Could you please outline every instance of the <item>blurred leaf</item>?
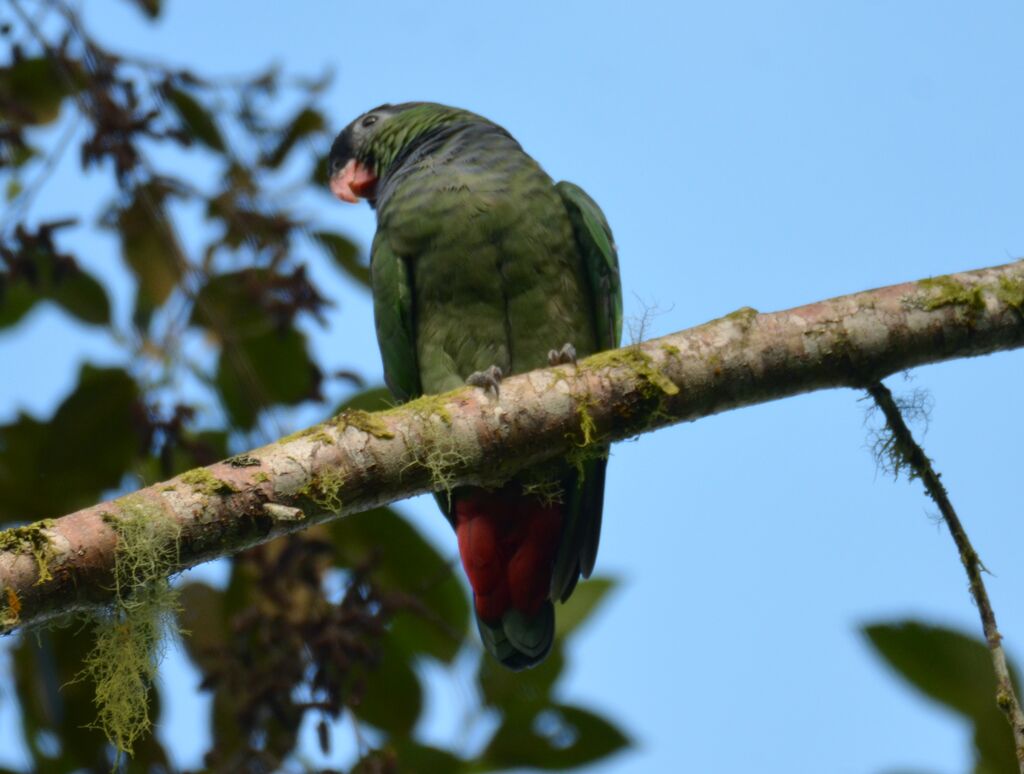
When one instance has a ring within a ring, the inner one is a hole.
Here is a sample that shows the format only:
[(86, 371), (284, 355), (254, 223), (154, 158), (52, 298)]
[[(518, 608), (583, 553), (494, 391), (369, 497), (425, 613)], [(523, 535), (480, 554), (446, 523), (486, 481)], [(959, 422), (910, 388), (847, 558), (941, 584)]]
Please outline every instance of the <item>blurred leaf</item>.
[(629, 740), (619, 729), (607, 720), (584, 709), (563, 705), (555, 705), (547, 709), (520, 715), (508, 714), (481, 757), (494, 768), (531, 767), (547, 770), (564, 770), (601, 760), (630, 745)]
[(140, 394), (136, 382), (122, 369), (98, 368), (86, 365), (81, 369), (78, 387), (59, 407), (50, 424), (51, 437), (42, 462), (61, 483), (61, 488), (83, 491), (114, 487), (127, 470), (133, 457), (143, 451), (140, 434)]
[(422, 603), (421, 611), (399, 612), (395, 617), (390, 638), (400, 643), (411, 652), (423, 652), (448, 663), (453, 659), (466, 635), (469, 619), (469, 605), (466, 592), (451, 563), (442, 558), (407, 521), (390, 508), (378, 508), (331, 522), (328, 526), (339, 563), (346, 566), (356, 566), (376, 557), (372, 578), (382, 590), (410, 594)]
[(255, 424), (259, 411), (275, 404), (294, 405), (307, 400), (319, 398), (322, 374), (310, 355), (305, 334), (292, 327), (293, 317), (303, 309), (318, 315), (322, 301), (311, 288), (301, 269), (290, 275), (282, 275), (264, 268), (252, 268), (212, 277), (197, 295), (190, 322), (209, 330), (223, 344), (214, 381), (233, 425), (248, 429)]
[(466, 762), (449, 752), (407, 739), (390, 741), (382, 755), (394, 760), (398, 770), (404, 774), (456, 774), (471, 770)]
[(330, 303), (323, 298), (307, 277), (304, 265), (299, 265), (289, 273), (263, 268), (251, 268), (212, 277), (198, 294), (189, 324), (204, 326), (222, 342), (260, 336), (271, 331), (284, 332), (301, 312), (307, 312), (323, 323), (322, 311)]
[(157, 454), (144, 457), (137, 461), (132, 470), (139, 480), (142, 486), (148, 486), (194, 468), (206, 466), (229, 457), (227, 432), (210, 430), (198, 432), (184, 431), (170, 448), (164, 447), (157, 450)]
[(348, 398), (335, 409), (334, 415), (350, 409), (372, 412), (389, 409), (395, 405), (395, 401), (387, 387), (380, 386), (363, 390)]
[(105, 489), (116, 486), (143, 450), (144, 424), (137, 385), (124, 370), (95, 368), (87, 365), (82, 368), (76, 389), (59, 407), (50, 422), (44, 423), (23, 415), (10, 425), (0, 426), (0, 519), (36, 519), (59, 515), (90, 503)]
[[(237, 714), (238, 707), (232, 697), (227, 696), (224, 691), (216, 691), (213, 696), (213, 705), (211, 715), (211, 732), (212, 738), (210, 752), (221, 752), (230, 755), (245, 749), (247, 745), (244, 732), (238, 721)], [(224, 767), (214, 767), (213, 771), (229, 771)]]
[(218, 651), (227, 645), (229, 633), (226, 628), (228, 618), (224, 615), (223, 593), (202, 582), (190, 582), (181, 586), (180, 595), (181, 607), (178, 614), (178, 623), (182, 630), (182, 642), (190, 659), (204, 672), (209, 673), (216, 664), (219, 657)]
[(558, 607), (556, 618), (556, 638), (562, 639), (568, 636), (596, 610), (604, 600), (606, 596), (619, 582), (615, 579), (604, 577), (593, 577), (578, 584), (567, 602)]
[(8, 327), (15, 324), (21, 320), (42, 296), (25, 281), (19, 279), (12, 281), (4, 274), (0, 272), (0, 328)]
[(306, 107), (301, 110), (292, 120), (283, 131), (277, 145), (264, 159), (264, 165), (273, 168), (279, 167), (299, 140), (322, 131), (326, 128), (326, 121), (320, 112), (312, 108)]
[(1015, 744), (1010, 726), (1001, 711), (994, 710), (983, 718), (979, 718), (975, 723), (973, 740), (976, 756), (974, 774), (1019, 774), (1019, 766), (1015, 753)]
[(556, 637), (551, 652), (538, 666), (521, 672), (514, 672), (502, 666), (493, 658), (486, 654), (480, 660), (478, 678), (482, 696), (485, 702), (499, 709), (522, 715), (549, 705), (553, 702), (552, 691), (564, 667), (563, 643)]
[(310, 182), (320, 190), (326, 194), (331, 195), (329, 189), (329, 154), (326, 153), (317, 157), (312, 171), (310, 175)]
[(182, 90), (168, 86), (164, 91), (166, 97), (174, 107), (189, 134), (201, 143), (214, 150), (220, 152), (225, 150), (224, 142), (215, 120), (202, 104), (197, 101), (193, 96)]
[(44, 224), (34, 233), (24, 229), (17, 229), (14, 244), (0, 246), (0, 267), (6, 266), (6, 271), (0, 269), (0, 328), (15, 324), (40, 300), (52, 300), (81, 321), (92, 324), (107, 324), (110, 320), (110, 307), (106, 293), (102, 285), (82, 269), (71, 255), (60, 253), (54, 246), (53, 231), (63, 226), (71, 225), (73, 220)]
[(16, 143), (12, 144), (9, 138), (4, 138), (0, 133), (0, 153), (6, 165), (13, 169), (19, 169), (29, 161), (39, 156), (39, 151), (33, 147), (23, 143)]
[(145, 15), (151, 19), (154, 19), (159, 16), (161, 10), (162, 0), (129, 0), (129, 2), (138, 7)]
[(79, 271), (54, 286), (49, 297), (81, 321), (98, 325), (110, 323), (109, 301), (102, 285), (85, 272)]
[(215, 381), (225, 408), (233, 425), (247, 430), (254, 425), (261, 409), (277, 404), (294, 405), (304, 401), (319, 398), (319, 388), (322, 377), (318, 367), (309, 355), (305, 333), (293, 329), (271, 331), (260, 337), (243, 339), (235, 343), (226, 343), (220, 353)]
[[(300, 225), (285, 211), (265, 212), (253, 206), (245, 190), (232, 187), (209, 199), (207, 205), (207, 218), (223, 222), (224, 233), (211, 249), (221, 245), (235, 250), (245, 246), (254, 250), (272, 249), (276, 255), (283, 255), (291, 237), (292, 230)], [(240, 176), (236, 172), (233, 177)]]
[(261, 337), (275, 328), (275, 322), (259, 302), (264, 289), (273, 278), (273, 272), (263, 268), (250, 268), (239, 271), (218, 275), (210, 278), (198, 293), (190, 320), (190, 324), (204, 327), (221, 340), (226, 340)]
[(139, 283), (135, 318), (140, 327), (145, 327), (152, 311), (164, 303), (181, 279), (185, 268), (184, 255), (164, 205), (169, 189), (163, 184), (151, 182), (137, 186), (129, 203), (124, 207), (115, 211), (112, 218), (121, 240), (122, 256)]
[(358, 247), (350, 240), (339, 234), (319, 231), (313, 233), (312, 237), (342, 271), (359, 283), (366, 287), (370, 287), (370, 268), (358, 258)]
[(381, 642), (381, 660), (377, 668), (367, 668), (363, 674), (365, 692), (356, 712), (359, 718), (392, 735), (403, 737), (410, 736), (422, 710), (423, 701), (421, 684), (411, 664), (411, 654), (403, 649), (393, 637), (384, 637)]
[(88, 274), (76, 268), (58, 280), (44, 279), (44, 284), (34, 287), (22, 278), (11, 281), (0, 274), (0, 329), (16, 323), (40, 300), (52, 300), (83, 322), (100, 325), (108, 324), (110, 320), (109, 302), (103, 286)]
[[(863, 630), (878, 653), (903, 677), (921, 692), (967, 717), (974, 726), (974, 742), (978, 757), (976, 770), (996, 773), (1017, 771), (1012, 732), (1004, 716), (995, 703), (996, 683), (989, 650), (982, 641), (955, 631), (914, 621), (905, 622), (864, 626)], [(1020, 681), (1015, 665), (1009, 663), (1012, 679), (1019, 692)]]
[(48, 124), (58, 117), (63, 99), (81, 88), (80, 68), (76, 62), (63, 60), (64, 70), (46, 57), (21, 59), (21, 60), (0, 69), (0, 117), (15, 124)]
[[(996, 682), (988, 648), (978, 640), (955, 631), (914, 621), (905, 621), (894, 624), (878, 624), (866, 626), (862, 629), (878, 653), (903, 677), (928, 696), (971, 718), (983, 716), (995, 707)], [(1015, 668), (1011, 665), (1015, 684), (1019, 684)]]
[(39, 637), (23, 637), (13, 651), (15, 687), (21, 704), (24, 735), (38, 769), (47, 764), (46, 749), (39, 744), (41, 735), (48, 732), (60, 741), (60, 771), (70, 771), (77, 767), (87, 767), (104, 760), (105, 740), (101, 732), (84, 728), (82, 723), (69, 721), (68, 715), (82, 713), (79, 717), (93, 717), (95, 711), (92, 705), (91, 685), (69, 682), (74, 679), (91, 644), (88, 632), (66, 627), (40, 632)]

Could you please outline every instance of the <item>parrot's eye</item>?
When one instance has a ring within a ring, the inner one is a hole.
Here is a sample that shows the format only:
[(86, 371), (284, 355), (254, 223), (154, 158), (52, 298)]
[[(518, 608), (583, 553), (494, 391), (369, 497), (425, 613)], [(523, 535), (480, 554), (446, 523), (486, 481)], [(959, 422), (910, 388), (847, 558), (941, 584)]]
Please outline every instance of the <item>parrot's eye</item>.
[(365, 128), (371, 126), (378, 121), (378, 117), (375, 115), (369, 115), (365, 117), (361, 123), (361, 126)]

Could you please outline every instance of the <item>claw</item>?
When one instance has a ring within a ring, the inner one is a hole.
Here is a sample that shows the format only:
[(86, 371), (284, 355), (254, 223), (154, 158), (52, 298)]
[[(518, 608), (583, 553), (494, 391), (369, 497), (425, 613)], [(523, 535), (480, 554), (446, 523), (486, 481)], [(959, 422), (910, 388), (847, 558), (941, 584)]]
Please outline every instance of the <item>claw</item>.
[(469, 375), (466, 380), (467, 384), (478, 387), (485, 390), (492, 390), (497, 398), (500, 393), (500, 383), (503, 377), (502, 371), (497, 365), (493, 365), (485, 370), (475, 372)]
[(572, 344), (567, 342), (558, 350), (553, 349), (548, 352), (548, 362), (550, 366), (570, 364), (575, 365), (577, 362), (577, 352)]

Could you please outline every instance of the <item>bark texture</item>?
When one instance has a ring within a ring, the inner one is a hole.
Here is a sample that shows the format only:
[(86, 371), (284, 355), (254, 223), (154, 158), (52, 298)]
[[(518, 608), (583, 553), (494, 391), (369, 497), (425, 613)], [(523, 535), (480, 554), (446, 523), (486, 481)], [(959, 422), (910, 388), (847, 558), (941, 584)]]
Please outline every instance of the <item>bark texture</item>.
[(1024, 346), (1024, 261), (867, 291), (767, 315), (747, 307), (692, 329), (587, 358), (576, 365), (544, 369), (504, 380), (499, 397), (472, 386), (382, 412), (351, 411), (269, 445), (75, 513), (0, 534), (0, 633), (111, 600), (119, 530), (127, 519), (150, 518), (172, 528), (159, 531), (175, 541), (180, 570), (315, 524), (428, 491), (463, 484), (497, 484), (524, 466), (557, 454), (582, 459), (605, 443), (727, 410), (823, 388), (847, 387), (864, 389), (893, 373), (920, 365)]

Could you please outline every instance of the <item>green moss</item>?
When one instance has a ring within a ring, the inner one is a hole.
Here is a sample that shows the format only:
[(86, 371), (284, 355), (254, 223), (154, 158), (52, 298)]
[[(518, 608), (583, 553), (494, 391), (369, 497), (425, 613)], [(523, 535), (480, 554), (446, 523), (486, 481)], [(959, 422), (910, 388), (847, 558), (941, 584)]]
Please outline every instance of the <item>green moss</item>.
[(7, 529), (0, 532), (0, 551), (4, 551), (21, 554), (31, 554), (36, 561), (38, 572), (37, 584), (47, 581), (53, 577), (49, 569), (49, 562), (53, 558), (54, 550), (49, 537), (42, 531), (53, 527), (54, 523), (53, 519), (45, 519), (29, 525)]
[(579, 438), (571, 438), (575, 444), (566, 456), (567, 461), (576, 468), (579, 482), (582, 484), (585, 477), (585, 469), (587, 461), (606, 456), (608, 452), (607, 440), (601, 438), (591, 412), (597, 406), (592, 397), (588, 395), (576, 404), (575, 411), (579, 421)]
[(682, 354), (680, 348), (676, 346), (671, 344), (666, 343), (661, 345), (661, 349), (667, 356), (675, 358), (679, 358)]
[(362, 410), (350, 409), (339, 414), (334, 420), (339, 429), (343, 429), (349, 426), (354, 427), (377, 438), (386, 439), (394, 438), (394, 434), (380, 416), (381, 412), (370, 412)]
[[(665, 397), (678, 394), (679, 387), (658, 370), (653, 358), (636, 345), (621, 349), (601, 352), (586, 359), (580, 369), (593, 372), (611, 368), (625, 368), (632, 372), (639, 382), (639, 392), (644, 399), (656, 401), (650, 416), (659, 417), (661, 400)], [(595, 459), (608, 457), (608, 442), (598, 431), (591, 412), (596, 405), (592, 397), (587, 396), (577, 401), (575, 409), (579, 422), (579, 437), (574, 439), (574, 446), (565, 457), (578, 470), (580, 481), (584, 479), (586, 463)], [(666, 344), (675, 354), (679, 354), (679, 349)]]
[(652, 358), (637, 346), (632, 346), (621, 349), (602, 352), (587, 358), (583, 368), (590, 371), (594, 371), (618, 367), (630, 369), (639, 380), (651, 387), (653, 391), (662, 393), (669, 396), (678, 394), (679, 388), (658, 370)]
[[(326, 431), (328, 427), (326, 423), (320, 423), (307, 428), (305, 428), (283, 437), (279, 441), (279, 443), (289, 443), (304, 438), (312, 436), (317, 436), (316, 440), (322, 440), (326, 435)], [(333, 443), (333, 439), (328, 438), (327, 443)]]
[(749, 306), (745, 306), (725, 315), (722, 319), (739, 323), (744, 328), (748, 328), (752, 322), (759, 314), (758, 310)]
[(429, 471), (432, 487), (436, 492), (445, 491), (449, 498), (454, 481), (454, 470), (466, 460), (459, 450), (449, 430), (453, 419), (447, 405), (455, 395), (468, 388), (459, 389), (436, 395), (425, 395), (410, 402), (381, 413), (386, 415), (396, 412), (410, 412), (420, 420), (420, 443), (410, 444), (410, 452), (406, 467), (419, 466)]
[(259, 459), (251, 455), (242, 454), (234, 456), (227, 459), (226, 463), (231, 466), (236, 468), (253, 467), (259, 466), (261, 462)]
[(192, 487), (195, 492), (210, 496), (221, 494), (227, 494), (237, 491), (231, 484), (214, 476), (206, 468), (199, 468), (185, 472), (178, 477), (180, 481)]
[(174, 627), (174, 614), (178, 608), (177, 594), (168, 581), (168, 575), (177, 569), (180, 526), (157, 505), (138, 494), (118, 500), (119, 514), (104, 513), (102, 518), (117, 534), (113, 573), (115, 598), (111, 608), (97, 617), (95, 644), (86, 658), (79, 678), (86, 677), (94, 683), (97, 718), (94, 725), (102, 730), (119, 752), (130, 754), (134, 743), (152, 727), (148, 714), (149, 695), (163, 651), (162, 645), (167, 627)]
[(983, 311), (985, 305), (981, 287), (965, 284), (947, 275), (918, 281), (918, 286), (929, 292), (929, 297), (921, 304), (925, 310), (932, 310), (946, 306), (957, 306), (962, 307), (972, 314)]
[(429, 424), (430, 429), (423, 439), (423, 443), (416, 448), (414, 458), (406, 466), (419, 465), (429, 472), (432, 487), (436, 492), (444, 491), (449, 498), (454, 484), (454, 472), (465, 460), (451, 436)]
[(1009, 278), (1004, 276), (999, 278), (999, 286), (996, 291), (996, 295), (999, 300), (1019, 312), (1024, 311), (1024, 279)]
[(325, 431), (321, 429), (309, 436), (312, 441), (328, 445), (334, 445), (334, 439)]
[(576, 446), (567, 453), (565, 458), (567, 462), (575, 468), (577, 472), (579, 485), (582, 485), (586, 477), (587, 464), (594, 460), (607, 458), (609, 453), (609, 446), (605, 443), (593, 443), (593, 444), (581, 446)]
[(542, 480), (533, 482), (524, 482), (522, 486), (522, 491), (524, 495), (537, 497), (545, 507), (564, 502), (564, 497), (565, 493), (562, 484), (556, 480)]
[(252, 479), (254, 483), (263, 483), (269, 481), (270, 477), (267, 473), (263, 471), (259, 471), (254, 475)]
[(595, 405), (591, 397), (587, 395), (586, 399), (579, 401), (576, 407), (576, 412), (580, 425), (581, 440), (576, 444), (579, 446), (588, 446), (596, 441), (597, 431), (596, 425), (590, 411)]
[(551, 368), (551, 371), (553, 378), (556, 382), (569, 382), (570, 376), (567, 370), (561, 367)]
[(435, 395), (424, 395), (414, 400), (383, 412), (378, 412), (382, 415), (410, 411), (421, 418), (437, 417), (449, 426), (452, 422), (452, 416), (446, 404), (451, 401), (455, 395), (467, 389), (463, 388)]
[(318, 506), (328, 512), (337, 512), (341, 510), (343, 503), (340, 493), (342, 491), (345, 477), (343, 473), (333, 470), (324, 470), (311, 478), (310, 482), (298, 490), (298, 494), (306, 497)]

